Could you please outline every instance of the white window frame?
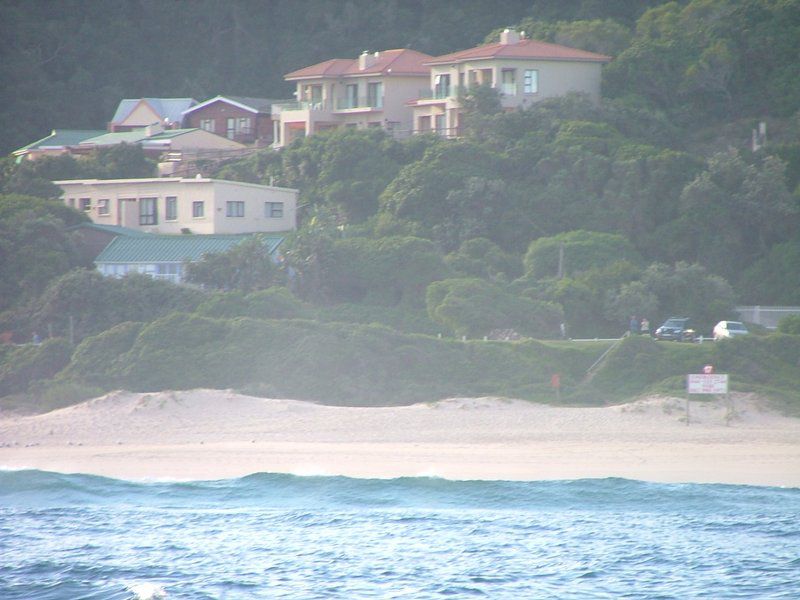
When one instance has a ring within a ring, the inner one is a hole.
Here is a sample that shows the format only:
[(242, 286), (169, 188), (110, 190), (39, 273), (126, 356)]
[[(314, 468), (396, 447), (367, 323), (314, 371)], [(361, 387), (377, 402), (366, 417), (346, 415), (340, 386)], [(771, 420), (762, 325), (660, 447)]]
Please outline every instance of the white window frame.
[(265, 218), (283, 218), (284, 214), (284, 202), (264, 202), (265, 212)]
[(106, 216), (110, 215), (110, 199), (99, 199), (97, 203), (98, 216)]
[(80, 210), (86, 212), (90, 211), (92, 207), (91, 198), (85, 198), (85, 197), (79, 199), (79, 206)]
[(235, 218), (243, 218), (245, 215), (245, 202), (240, 200), (238, 201), (226, 201), (226, 217)]
[(205, 218), (204, 211), (204, 201), (192, 201), (192, 219), (200, 219)]
[(177, 196), (167, 196), (165, 199), (165, 221), (178, 221), (178, 215)]
[[(158, 206), (157, 197), (144, 197), (139, 199), (139, 226), (150, 226), (158, 224)], [(147, 207), (151, 207), (153, 210), (147, 210)]]
[(524, 94), (538, 94), (538, 70), (534, 69), (525, 69), (524, 74)]
[(215, 123), (216, 123), (215, 119), (200, 119), (200, 128), (208, 132), (215, 133)]

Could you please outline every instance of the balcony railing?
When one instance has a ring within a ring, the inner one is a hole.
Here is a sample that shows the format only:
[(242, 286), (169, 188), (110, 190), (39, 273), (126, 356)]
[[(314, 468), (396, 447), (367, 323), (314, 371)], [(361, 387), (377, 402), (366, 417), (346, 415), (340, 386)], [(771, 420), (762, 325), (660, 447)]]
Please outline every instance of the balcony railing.
[(323, 100), (316, 101), (297, 101), (277, 104), (273, 105), (273, 111), (277, 113), (298, 110), (309, 110), (326, 111), (330, 110), (329, 103)]
[(367, 108), (372, 109), (379, 109), (383, 108), (383, 96), (375, 97), (368, 97), (349, 98), (345, 97), (337, 98), (335, 102), (335, 110), (363, 109)]
[(440, 86), (435, 88), (420, 90), (419, 93), (418, 99), (422, 100), (431, 99), (444, 99), (452, 97), (457, 97), (459, 94), (459, 86)]

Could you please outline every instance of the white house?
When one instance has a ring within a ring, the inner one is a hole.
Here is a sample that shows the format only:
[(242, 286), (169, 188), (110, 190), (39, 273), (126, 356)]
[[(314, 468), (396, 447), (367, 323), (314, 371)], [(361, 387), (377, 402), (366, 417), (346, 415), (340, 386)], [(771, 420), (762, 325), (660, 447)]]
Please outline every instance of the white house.
[(198, 177), (192, 178), (159, 178), (104, 180), (95, 179), (53, 181), (62, 189), (64, 204), (86, 213), (94, 223), (124, 227), (149, 233), (172, 234), (231, 234), (284, 232), (296, 229), (296, 217), (298, 190), (294, 189)]

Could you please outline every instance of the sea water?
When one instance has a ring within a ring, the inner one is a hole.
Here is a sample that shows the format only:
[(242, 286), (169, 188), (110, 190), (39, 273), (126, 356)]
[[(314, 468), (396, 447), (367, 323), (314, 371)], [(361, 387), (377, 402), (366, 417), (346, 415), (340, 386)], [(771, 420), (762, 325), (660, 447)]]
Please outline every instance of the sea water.
[(196, 482), (137, 482), (27, 470), (0, 472), (0, 599), (126, 599), (139, 598), (234, 599), (473, 598), (800, 598), (800, 489), (720, 485), (668, 485), (617, 479), (536, 482), (452, 481), (434, 478), (379, 480), (262, 474), (231, 480)]

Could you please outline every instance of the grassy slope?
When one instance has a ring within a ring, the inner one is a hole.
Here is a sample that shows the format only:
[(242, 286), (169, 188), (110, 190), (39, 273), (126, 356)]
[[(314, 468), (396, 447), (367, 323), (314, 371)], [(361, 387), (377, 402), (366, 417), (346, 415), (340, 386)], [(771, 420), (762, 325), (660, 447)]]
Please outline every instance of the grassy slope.
[(609, 346), (609, 342), (506, 342), (462, 341), (401, 333), (383, 326), (317, 322), (298, 320), (215, 319), (177, 313), (148, 324), (124, 324), (85, 341), (74, 351), (71, 363), (53, 380), (35, 385), (32, 390), (58, 403), (60, 389), (68, 390), (73, 402), (80, 385), (93, 392), (122, 388), (139, 391), (204, 387), (236, 389), (255, 394), (313, 400), (338, 404), (379, 405), (405, 404), (456, 396), (498, 395), (553, 403), (556, 397), (549, 380), (554, 372), (562, 376), (561, 402), (573, 404), (618, 403), (646, 393), (683, 393), (685, 373), (699, 372), (704, 364), (714, 364), (718, 372), (730, 372), (733, 389), (757, 392), (781, 400), (790, 411), (800, 413), (800, 336), (779, 335), (755, 336), (717, 343), (680, 344), (635, 337), (620, 342), (588, 378), (587, 370)]

